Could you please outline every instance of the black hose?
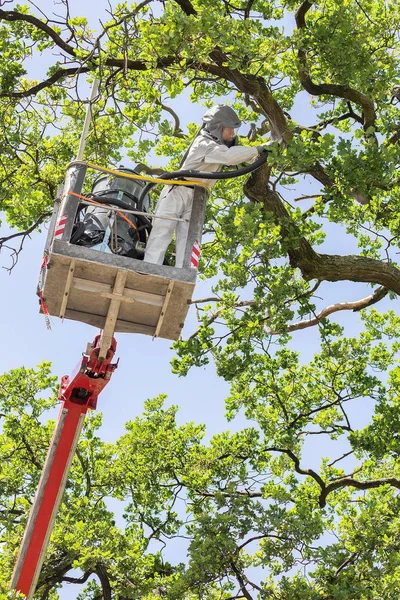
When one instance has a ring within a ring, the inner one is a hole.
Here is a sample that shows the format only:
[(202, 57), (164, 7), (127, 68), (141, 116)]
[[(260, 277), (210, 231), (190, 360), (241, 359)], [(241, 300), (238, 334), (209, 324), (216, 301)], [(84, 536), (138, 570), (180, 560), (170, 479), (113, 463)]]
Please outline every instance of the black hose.
[[(234, 171), (218, 172), (204, 172), (193, 170), (182, 170), (169, 173), (165, 173), (162, 175), (162, 179), (170, 180), (171, 179), (179, 179), (189, 177), (200, 179), (210, 179), (221, 180), (233, 178), (241, 176), (254, 171), (261, 167), (266, 162), (268, 154), (268, 150), (265, 149), (257, 160), (253, 163), (247, 166)], [(145, 197), (149, 192), (157, 183), (149, 182), (142, 190), (138, 199), (138, 210), (142, 210), (143, 201)], [(190, 186), (190, 179), (188, 182)]]

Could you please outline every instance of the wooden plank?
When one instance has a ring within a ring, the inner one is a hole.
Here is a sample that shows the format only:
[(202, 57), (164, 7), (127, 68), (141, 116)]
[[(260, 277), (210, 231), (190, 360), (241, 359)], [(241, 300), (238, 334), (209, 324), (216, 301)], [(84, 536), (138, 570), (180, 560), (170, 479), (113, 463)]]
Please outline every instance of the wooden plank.
[(175, 281), (174, 287), (171, 294), (171, 298), (166, 311), (160, 331), (158, 332), (158, 336), (165, 339), (178, 340), (182, 331), (189, 307), (189, 303), (192, 297), (194, 289), (194, 285), (190, 283)]
[(74, 273), (76, 262), (75, 260), (72, 260), (69, 267), (67, 278), (62, 299), (59, 317), (62, 318), (64, 317), (65, 310), (67, 306), (68, 302), (69, 295)]
[(127, 277), (127, 271), (117, 270), (113, 292), (113, 299), (111, 300), (104, 328), (102, 334), (99, 355), (99, 359), (102, 360), (106, 357), (107, 352), (110, 347), (117, 319)]
[[(84, 312), (67, 309), (65, 313), (65, 318), (85, 323), (99, 329), (103, 329), (105, 321), (105, 317)], [(117, 319), (115, 328), (115, 332), (130, 333), (136, 333), (153, 336), (155, 332), (155, 327)]]
[(57, 262), (56, 265), (52, 260), (52, 256), (50, 253), (50, 259), (45, 276), (43, 288), (43, 295), (50, 315), (59, 317), (68, 274), (71, 261), (70, 259), (66, 264)]
[(154, 337), (157, 337), (159, 333), (162, 326), (163, 322), (167, 309), (169, 303), (171, 298), (172, 292), (174, 285), (174, 280), (170, 281), (167, 289), (165, 299), (163, 305), (157, 325)]
[[(128, 301), (136, 301), (142, 303), (149, 304), (153, 306), (162, 307), (164, 299), (163, 296), (146, 292), (125, 288), (122, 300), (123, 302)], [(75, 277), (72, 283), (73, 288), (81, 291), (97, 293), (108, 298), (112, 294), (113, 286), (99, 282), (86, 280), (81, 278)]]

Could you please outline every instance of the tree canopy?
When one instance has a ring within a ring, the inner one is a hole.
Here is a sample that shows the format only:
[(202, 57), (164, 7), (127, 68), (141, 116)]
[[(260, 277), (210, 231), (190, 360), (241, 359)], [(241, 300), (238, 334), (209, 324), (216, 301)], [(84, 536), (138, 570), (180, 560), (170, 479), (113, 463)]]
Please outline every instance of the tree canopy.
[[(15, 264), (28, 234), (46, 222), (67, 164), (75, 157), (92, 79), (101, 82), (85, 158), (105, 164), (118, 164), (122, 157), (153, 166), (159, 157), (174, 169), (199, 126), (187, 118), (192, 105), (229, 101), (249, 128), (242, 142), (257, 145), (269, 139), (275, 141), (266, 165), (248, 178), (218, 183), (209, 200), (200, 272), (212, 288), (208, 297), (195, 300), (200, 325), (188, 338), (177, 342), (173, 370), (180, 376), (213, 360), (219, 375), (231, 384), (226, 404), (228, 420), (241, 413), (248, 425), (238, 432), (222, 432), (205, 443), (202, 424), (176, 425), (176, 408), (165, 408), (162, 397), (147, 401), (144, 416), (128, 423), (125, 434), (113, 444), (104, 444), (96, 433), (102, 417), (93, 415), (86, 424), (36, 597), (55, 600), (63, 582), (88, 584), (78, 598), (221, 600), (275, 598), (281, 600), (393, 599), (400, 596), (399, 507), (399, 318), (388, 302), (400, 293), (400, 270), (396, 264), (400, 231), (399, 4), (393, 0), (276, 1), (272, 0), (145, 0), (138, 4), (118, 3), (94, 30), (85, 15), (72, 15), (67, 0), (62, 0), (47, 14), (32, 2), (22, 5), (5, 1), (0, 9), (0, 139), (3, 152), (0, 164), (0, 208), (15, 231), (0, 238), (1, 256)], [(0, 519), (2, 535), (0, 590), (5, 593), (53, 427), (45, 415), (54, 402), (49, 364), (34, 370), (19, 368), (0, 377), (1, 454)], [(330, 457), (321, 456), (319, 469), (309, 467), (304, 456), (310, 443), (319, 457), (319, 443), (329, 439)], [(351, 310), (357, 318), (359, 336), (329, 315)], [(294, 350), (293, 339), (301, 335), (304, 347), (312, 334), (318, 349), (312, 357)], [(176, 538), (182, 541), (182, 563), (167, 560), (169, 544)], [(350, 281), (359, 297), (349, 301)], [(365, 413), (368, 423), (359, 427), (359, 413)]]

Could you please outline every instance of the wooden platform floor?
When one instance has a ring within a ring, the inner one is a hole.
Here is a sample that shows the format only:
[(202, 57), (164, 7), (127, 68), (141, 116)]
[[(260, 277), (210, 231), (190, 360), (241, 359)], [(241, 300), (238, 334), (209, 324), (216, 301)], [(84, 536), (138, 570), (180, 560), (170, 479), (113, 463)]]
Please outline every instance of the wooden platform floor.
[[(104, 330), (107, 328), (116, 332), (137, 333), (174, 340), (180, 337), (195, 285), (193, 281), (182, 281), (150, 273), (152, 265), (146, 264), (146, 274), (133, 270), (138, 261), (122, 257), (115, 257), (117, 265), (107, 264), (97, 261), (103, 254), (108, 263), (112, 262), (113, 256), (83, 248), (85, 258), (79, 257), (79, 247), (65, 244), (70, 247), (63, 252), (51, 252), (43, 289), (43, 295), (50, 315), (80, 321)], [(166, 272), (178, 272), (178, 269), (167, 267)], [(163, 268), (155, 265), (158, 272)], [(193, 278), (189, 272), (186, 278)], [(66, 255), (67, 251), (75, 256)]]

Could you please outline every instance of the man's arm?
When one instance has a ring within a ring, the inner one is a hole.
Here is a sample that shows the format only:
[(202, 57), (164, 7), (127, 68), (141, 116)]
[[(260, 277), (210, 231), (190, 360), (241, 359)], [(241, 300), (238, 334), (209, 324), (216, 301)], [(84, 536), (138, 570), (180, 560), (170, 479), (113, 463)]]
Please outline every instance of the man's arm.
[(237, 165), (244, 162), (250, 162), (258, 156), (259, 152), (257, 147), (235, 146), (230, 148), (213, 142), (211, 142), (205, 150), (205, 155), (204, 160), (208, 163), (214, 163), (224, 165)]

